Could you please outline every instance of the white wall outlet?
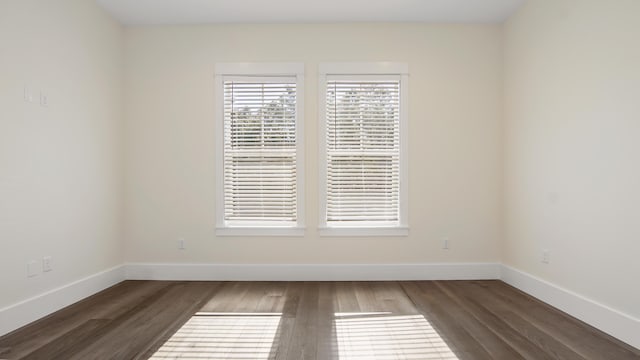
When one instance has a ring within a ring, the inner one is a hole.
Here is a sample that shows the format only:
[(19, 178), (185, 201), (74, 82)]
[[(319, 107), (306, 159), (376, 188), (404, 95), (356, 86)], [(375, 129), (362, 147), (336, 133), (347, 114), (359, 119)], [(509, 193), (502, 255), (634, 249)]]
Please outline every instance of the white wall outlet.
[(186, 248), (185, 238), (184, 240), (184, 238), (180, 238), (178, 241), (178, 249), (183, 250), (187, 249)]
[(53, 270), (52, 257), (50, 256), (44, 256), (42, 260), (42, 264), (43, 272), (48, 272)]
[(35, 260), (32, 260), (27, 262), (27, 277), (29, 277), (29, 278), (37, 276), (39, 272), (38, 269), (39, 269), (38, 264)]
[(542, 250), (541, 262), (547, 264), (551, 263), (550, 262), (550, 251), (546, 249)]
[(442, 249), (447, 250), (451, 249), (450, 248), (450, 239), (447, 237), (446, 237), (442, 239)]
[(25, 85), (23, 93), (24, 99), (26, 102), (33, 103), (34, 101), (34, 97), (33, 92), (29, 87)]
[(48, 96), (43, 92), (40, 92), (40, 105), (43, 107), (47, 107), (49, 104), (48, 100)]

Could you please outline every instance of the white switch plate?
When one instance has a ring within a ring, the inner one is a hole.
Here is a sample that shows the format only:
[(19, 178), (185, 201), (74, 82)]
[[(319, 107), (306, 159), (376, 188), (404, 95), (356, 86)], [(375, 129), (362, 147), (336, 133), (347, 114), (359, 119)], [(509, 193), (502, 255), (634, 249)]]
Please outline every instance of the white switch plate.
[(30, 260), (32, 261), (27, 262), (27, 277), (34, 277), (38, 275), (38, 263), (34, 260)]
[(184, 238), (180, 238), (178, 241), (178, 249), (183, 250), (187, 249), (186, 248), (186, 244)]
[(550, 261), (550, 251), (546, 249), (545, 248), (542, 252), (542, 257), (541, 261), (546, 264), (548, 264)]
[(48, 272), (53, 270), (52, 263), (52, 257), (50, 256), (45, 256), (44, 258), (43, 256), (42, 262), (43, 272)]
[(442, 239), (442, 249), (447, 250), (450, 248), (450, 242), (449, 238), (446, 237)]

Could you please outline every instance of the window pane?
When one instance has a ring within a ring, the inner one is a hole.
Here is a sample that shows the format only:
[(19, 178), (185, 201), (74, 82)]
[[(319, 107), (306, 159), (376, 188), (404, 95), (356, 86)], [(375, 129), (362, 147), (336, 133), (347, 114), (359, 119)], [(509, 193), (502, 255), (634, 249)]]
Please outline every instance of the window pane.
[(399, 80), (385, 81), (366, 80), (363, 76), (363, 80), (327, 80), (326, 107), (327, 181), (327, 210), (326, 219), (328, 225), (349, 225), (358, 226), (372, 223), (394, 225), (399, 224), (399, 210), (400, 110), (400, 84)]
[(240, 81), (224, 81), (224, 219), (236, 224), (259, 225), (267, 223), (291, 225), (297, 221), (296, 138), (296, 79), (292, 77), (290, 82), (281, 82), (257, 81), (249, 79)]

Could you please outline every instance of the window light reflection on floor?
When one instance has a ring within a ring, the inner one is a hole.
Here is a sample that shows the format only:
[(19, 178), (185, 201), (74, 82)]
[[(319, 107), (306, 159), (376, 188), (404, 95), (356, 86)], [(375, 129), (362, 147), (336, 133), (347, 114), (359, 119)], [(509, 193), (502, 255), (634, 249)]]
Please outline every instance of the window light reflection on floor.
[(339, 360), (351, 360), (378, 359), (383, 360), (418, 359), (453, 360), (458, 359), (445, 342), (424, 316), (418, 314), (414, 315), (391, 315), (386, 312), (378, 313), (335, 313), (335, 326)]
[(255, 360), (270, 359), (282, 313), (226, 313), (198, 312), (186, 323), (168, 340), (156, 352), (150, 359), (183, 359), (187, 360), (204, 359), (248, 359)]
[[(418, 314), (408, 315), (393, 314), (388, 312), (356, 312), (354, 313), (335, 313), (332, 341), (333, 356), (341, 360), (398, 360), (411, 359), (434, 360), (459, 360), (423, 315)], [(187, 360), (206, 359), (244, 359), (261, 360), (275, 358), (274, 350), (278, 347), (278, 329), (282, 318), (282, 313), (230, 313), (198, 312), (158, 349), (151, 359), (183, 359)]]

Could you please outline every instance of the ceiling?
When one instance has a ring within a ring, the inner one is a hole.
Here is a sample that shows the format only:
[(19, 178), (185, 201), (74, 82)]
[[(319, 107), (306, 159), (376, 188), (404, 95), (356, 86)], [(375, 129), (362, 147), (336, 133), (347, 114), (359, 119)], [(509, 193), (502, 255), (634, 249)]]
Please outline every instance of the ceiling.
[(132, 25), (189, 24), (222, 23), (305, 23), (360, 22), (431, 22), (472, 23), (499, 23), (505, 20), (527, 0), (95, 0), (123, 24)]

